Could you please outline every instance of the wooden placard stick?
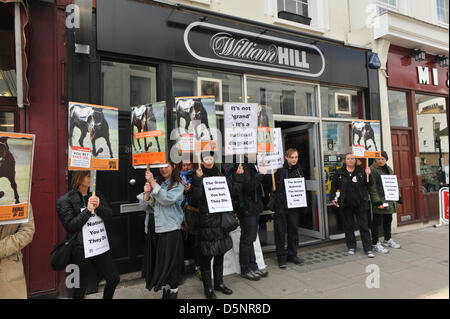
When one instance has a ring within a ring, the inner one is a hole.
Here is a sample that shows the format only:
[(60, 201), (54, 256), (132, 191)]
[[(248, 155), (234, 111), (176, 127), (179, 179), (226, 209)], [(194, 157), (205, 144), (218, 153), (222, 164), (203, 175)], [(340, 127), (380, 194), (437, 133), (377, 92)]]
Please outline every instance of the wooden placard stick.
[[(97, 196), (95, 195), (96, 191), (96, 170), (91, 170), (90, 173), (90, 191), (92, 192), (92, 196)], [(93, 215), (95, 215), (95, 211), (94, 211), (90, 213)]]
[[(370, 159), (366, 158), (366, 168), (369, 167), (369, 160)], [(369, 175), (366, 174), (367, 182), (368, 184), (369, 182)]]
[(201, 152), (198, 152), (198, 168), (201, 169)]

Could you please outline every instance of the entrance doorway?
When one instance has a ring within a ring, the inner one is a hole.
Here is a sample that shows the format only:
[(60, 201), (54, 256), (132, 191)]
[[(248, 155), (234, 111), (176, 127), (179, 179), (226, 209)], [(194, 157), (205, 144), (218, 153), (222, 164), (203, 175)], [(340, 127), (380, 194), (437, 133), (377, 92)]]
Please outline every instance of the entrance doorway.
[[(299, 215), (299, 242), (300, 246), (317, 242), (325, 238), (324, 225), (323, 191), (320, 171), (320, 160), (318, 130), (318, 123), (275, 121), (275, 127), (281, 128), (283, 145), (283, 152), (290, 148), (296, 148), (299, 152), (299, 162), (304, 173), (306, 186), (308, 207)], [(274, 213), (270, 211), (265, 211), (261, 220), (264, 224), (259, 233), (263, 250), (269, 250), (270, 246), (274, 245), (273, 232), (273, 221), (269, 217)]]

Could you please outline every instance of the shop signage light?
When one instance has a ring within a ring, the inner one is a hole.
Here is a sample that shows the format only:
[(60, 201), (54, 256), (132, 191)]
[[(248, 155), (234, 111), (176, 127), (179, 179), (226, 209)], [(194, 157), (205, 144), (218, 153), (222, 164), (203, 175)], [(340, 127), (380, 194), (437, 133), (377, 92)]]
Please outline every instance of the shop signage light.
[(449, 57), (447, 57), (443, 55), (436, 55), (435, 58), (435, 62), (437, 62), (438, 63), (440, 67), (449, 67)]
[(422, 50), (418, 49), (411, 49), (411, 58), (412, 56), (415, 60), (416, 61), (422, 61), (426, 60), (426, 52)]
[[(198, 60), (213, 63), (224, 64), (268, 71), (313, 77), (317, 77), (321, 75), (325, 68), (325, 59), (323, 53), (317, 46), (310, 44), (266, 35), (213, 24), (205, 22), (193, 22), (186, 29), (184, 35), (184, 40), (185, 46), (189, 53)], [(209, 38), (209, 46), (210, 50), (201, 50), (195, 46), (198, 42), (197, 36), (200, 32), (212, 34)]]

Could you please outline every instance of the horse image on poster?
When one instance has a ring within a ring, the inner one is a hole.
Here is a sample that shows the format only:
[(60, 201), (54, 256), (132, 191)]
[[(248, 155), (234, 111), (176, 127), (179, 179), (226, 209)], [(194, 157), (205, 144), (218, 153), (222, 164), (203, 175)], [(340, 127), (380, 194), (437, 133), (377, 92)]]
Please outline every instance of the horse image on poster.
[[(1, 136), (0, 139), (0, 178), (6, 177), (9, 180), (12, 190), (13, 188), (15, 201), (16, 204), (20, 203), (19, 196), (17, 188), (17, 184), (15, 180), (16, 170), (15, 172), (16, 162), (13, 155), (10, 151), (8, 144), (8, 137)], [(5, 194), (4, 191), (0, 191), (0, 198), (4, 197)]]
[(69, 121), (70, 125), (69, 132), (69, 144), (72, 148), (74, 128), (77, 127), (81, 132), (78, 142), (81, 147), (84, 147), (83, 143), (88, 132), (92, 144), (93, 156), (95, 157), (103, 152), (103, 148), (96, 149), (96, 141), (100, 138), (104, 138), (109, 149), (110, 157), (113, 158), (113, 152), (111, 147), (109, 125), (105, 118), (102, 107), (100, 108), (78, 104), (72, 104), (69, 110)]
[[(136, 126), (138, 133), (142, 132), (155, 131), (157, 130), (157, 121), (155, 116), (153, 110), (152, 104), (146, 104), (139, 107), (132, 108), (131, 116), (132, 132)], [(144, 138), (144, 148), (146, 152), (154, 144), (150, 141), (147, 145), (147, 138)], [(160, 144), (159, 141), (158, 136), (154, 136), (155, 140), (157, 144), (158, 152), (161, 152)], [(137, 139), (137, 143), (139, 147), (139, 150), (143, 150), (140, 143), (140, 139)], [(133, 147), (137, 152), (137, 147), (133, 138)]]
[(208, 131), (210, 136), (210, 140), (214, 140), (209, 123), (208, 114), (200, 98), (191, 98), (187, 99), (179, 99), (176, 101), (177, 123), (177, 127), (180, 128), (181, 119), (185, 119), (185, 124), (184, 129), (187, 131), (192, 121), (195, 136), (197, 140), (201, 139), (204, 135), (204, 133), (199, 134), (198, 130), (201, 129), (202, 125), (205, 125)]

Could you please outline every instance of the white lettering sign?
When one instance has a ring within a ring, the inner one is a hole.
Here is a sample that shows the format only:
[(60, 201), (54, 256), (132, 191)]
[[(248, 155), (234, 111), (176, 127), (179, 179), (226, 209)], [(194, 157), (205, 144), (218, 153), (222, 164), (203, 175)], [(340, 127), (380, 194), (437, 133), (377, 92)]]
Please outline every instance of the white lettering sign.
[(222, 176), (220, 177), (211, 177), (203, 178), (203, 184), (208, 205), (209, 211), (211, 213), (216, 213), (233, 211), (233, 207), (231, 198), (226, 178)]
[(307, 207), (307, 206), (305, 180), (302, 176), (302, 178), (289, 178), (284, 180), (285, 184), (287, 203), (288, 208), (292, 208)]
[(385, 200), (390, 201), (398, 201), (399, 199), (399, 191), (397, 177), (396, 175), (381, 175), (382, 182), (385, 195)]
[(95, 213), (85, 224), (82, 229), (84, 248), (85, 258), (96, 256), (108, 251), (110, 248), (107, 235), (105, 226), (103, 220), (98, 216)]

